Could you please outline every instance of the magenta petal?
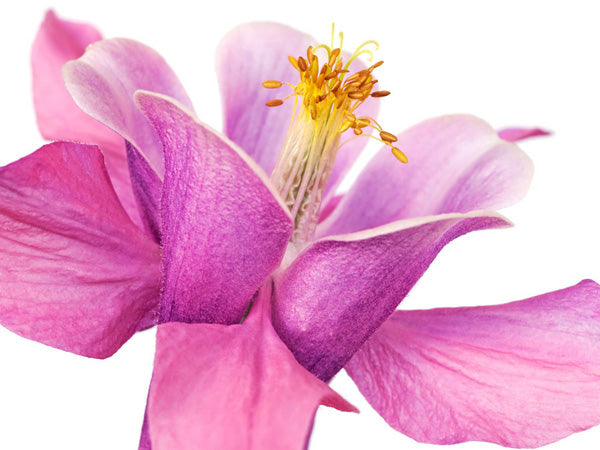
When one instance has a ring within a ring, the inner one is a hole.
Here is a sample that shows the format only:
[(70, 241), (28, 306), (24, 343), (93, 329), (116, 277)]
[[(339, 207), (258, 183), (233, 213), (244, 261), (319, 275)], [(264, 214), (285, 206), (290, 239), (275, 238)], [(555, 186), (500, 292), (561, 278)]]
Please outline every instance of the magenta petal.
[(269, 100), (285, 97), (292, 92), (291, 88), (267, 89), (262, 86), (263, 81), (272, 79), (294, 83), (299, 80), (299, 72), (288, 62), (288, 56), (305, 55), (308, 46), (314, 43), (314, 39), (308, 35), (281, 24), (266, 22), (256, 22), (239, 26), (227, 34), (217, 49), (217, 69), (225, 117), (224, 126), (225, 134), (237, 144), (263, 168), (267, 174), (271, 173), (281, 149), (292, 114), (294, 100), (290, 99), (280, 107), (270, 108), (264, 105)]
[(535, 447), (547, 444), (600, 423), (600, 286), (589, 280), (572, 287), (525, 300), (502, 305), (465, 308), (448, 308), (425, 311), (397, 311), (365, 344), (345, 367), (367, 399), (391, 426), (419, 441), (440, 444), (451, 444), (471, 440), (487, 441), (510, 447)]
[(164, 145), (166, 168), (162, 201), (162, 215), (164, 287), (161, 309), (161, 321), (239, 323), (252, 297), (273, 270), (278, 267), (287, 246), (293, 227), (290, 215), (273, 190), (265, 174), (249, 157), (227, 140), (202, 124), (167, 97), (145, 92), (137, 92), (136, 102), (155, 128)]
[(133, 101), (133, 95), (136, 90), (143, 89), (167, 95), (176, 99), (191, 109), (191, 104), (184, 89), (174, 73), (162, 57), (152, 49), (140, 43), (125, 39), (111, 39), (98, 42), (90, 46), (82, 57), (65, 65), (63, 69), (63, 77), (68, 90), (79, 107), (88, 114), (118, 133), (144, 154), (158, 174), (162, 178), (164, 163), (161, 143), (153, 129), (144, 117), (137, 109)]
[(38, 32), (33, 45), (31, 58), (32, 68), (33, 94), (38, 125), (42, 135), (47, 139), (75, 141), (98, 145), (105, 155), (107, 168), (116, 191), (125, 209), (138, 224), (139, 217), (129, 178), (123, 139), (117, 134), (80, 110), (71, 97), (65, 87), (61, 71), (62, 67), (66, 62), (79, 58), (84, 52), (88, 45), (103, 38), (93, 26), (66, 21), (58, 18), (53, 12), (49, 10)]
[(102, 155), (96, 147), (70, 143), (53, 143), (22, 159), (0, 169), (0, 323), (20, 335), (58, 348), (87, 356), (101, 358), (110, 356), (132, 335), (142, 318), (157, 305), (160, 281), (159, 247), (133, 224), (121, 206), (107, 176)]
[(318, 241), (301, 253), (289, 267), (276, 279), (273, 318), (275, 328), (301, 364), (325, 382), (338, 372), (367, 338), (380, 326), (407, 294), (439, 252), (448, 242), (470, 231), (507, 226), (507, 221), (496, 213), (484, 211), (464, 215), (456, 214), (403, 221), (378, 229)]
[(510, 142), (514, 142), (534, 137), (542, 136), (546, 136), (552, 134), (548, 131), (540, 128), (507, 128), (498, 131), (499, 137), (505, 140)]
[(250, 315), (242, 325), (225, 326), (221, 325), (169, 323), (158, 326), (157, 347), (148, 405), (148, 425), (153, 450), (195, 450), (200, 448), (229, 450), (304, 449), (317, 407), (321, 404), (344, 411), (357, 410), (325, 384), (300, 366), (272, 328), (266, 311), (261, 311), (268, 299), (255, 304)]
[(132, 186), (135, 193), (144, 229), (154, 238), (156, 242), (161, 242), (160, 203), (161, 199), (163, 182), (145, 157), (132, 145), (126, 141), (127, 155), (127, 160), (129, 166)]
[(532, 162), (518, 147), (499, 138), (495, 130), (476, 117), (464, 115), (454, 115), (427, 120), (398, 135), (397, 146), (408, 155), (409, 163), (404, 165), (395, 160), (389, 149), (385, 147), (372, 159), (332, 214), (319, 225), (318, 236), (352, 232), (383, 225), (393, 221), (407, 218), (457, 212), (463, 213), (481, 209), (498, 209), (509, 205), (520, 199), (528, 189), (533, 171)]

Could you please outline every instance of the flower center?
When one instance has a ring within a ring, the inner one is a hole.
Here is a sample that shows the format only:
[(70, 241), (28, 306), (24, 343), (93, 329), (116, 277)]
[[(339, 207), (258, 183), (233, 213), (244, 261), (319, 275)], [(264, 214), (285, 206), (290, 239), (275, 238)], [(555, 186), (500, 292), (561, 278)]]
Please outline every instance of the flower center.
[[(331, 47), (322, 44), (315, 48), (308, 46), (306, 57), (288, 58), (293, 67), (299, 72), (300, 80), (296, 85), (275, 80), (264, 81), (263, 86), (269, 89), (276, 89), (286, 85), (294, 90), (286, 98), (268, 101), (266, 105), (272, 107), (280, 106), (289, 98), (294, 97), (294, 110), (284, 144), (271, 178), (288, 207), (295, 222), (295, 227), (292, 242), (300, 249), (312, 240), (320, 212), (321, 202), (337, 151), (345, 142), (340, 144), (342, 134), (351, 130), (355, 136), (347, 140), (362, 136), (369, 136), (389, 146), (393, 154), (402, 162), (406, 163), (407, 159), (403, 152), (393, 145), (397, 140), (396, 136), (384, 130), (372, 117), (354, 115), (357, 108), (370, 97), (386, 97), (390, 91), (374, 90), (375, 80), (372, 72), (384, 63), (380, 61), (351, 75), (348, 68), (353, 60), (363, 54), (374, 55), (366, 48), (370, 45), (379, 46), (375, 41), (367, 41), (357, 48), (345, 64), (342, 57), (343, 34), (339, 33), (340, 47), (333, 48), (333, 33)], [(378, 137), (363, 133), (369, 128), (378, 132)], [(320, 63), (318, 53), (325, 61)]]

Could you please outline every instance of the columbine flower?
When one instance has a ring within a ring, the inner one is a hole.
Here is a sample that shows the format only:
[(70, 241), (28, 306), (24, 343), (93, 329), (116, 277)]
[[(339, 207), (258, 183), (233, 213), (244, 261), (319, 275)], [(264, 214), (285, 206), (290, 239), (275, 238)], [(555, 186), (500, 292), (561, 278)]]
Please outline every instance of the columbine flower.
[[(142, 449), (196, 448), (208, 441), (213, 448), (303, 447), (316, 406), (321, 402), (347, 411), (353, 408), (296, 362), (326, 382), (344, 366), (367, 398), (393, 427), (419, 440), (439, 443), (484, 440), (511, 446), (539, 446), (600, 422), (599, 287), (591, 281), (531, 299), (500, 306), (402, 312), (395, 309), (446, 242), (470, 231), (509, 225), (505, 218), (488, 209), (506, 206), (525, 194), (531, 174), (531, 162), (521, 151), (480, 120), (470, 116), (448, 116), (424, 122), (396, 136), (383, 130), (375, 121), (373, 66), (344, 72), (343, 54), (330, 46), (318, 65), (311, 37), (277, 24), (249, 24), (232, 31), (220, 46), (218, 67), (225, 106), (225, 137), (197, 120), (184, 90), (162, 58), (142, 44), (122, 39), (99, 41), (63, 68), (67, 89), (79, 107), (98, 122), (80, 112), (62, 88), (58, 70), (101, 36), (90, 27), (64, 22), (49, 14), (38, 36), (33, 54), (36, 109), (43, 136), (98, 144), (103, 150), (117, 199), (97, 148), (75, 143), (53, 143), (0, 171), (1, 276), (0, 319), (5, 326), (27, 337), (88, 356), (108, 357), (137, 330), (159, 322), (156, 359)], [(385, 144), (344, 197), (335, 197), (335, 187), (360, 151), (360, 138), (339, 149), (344, 133), (360, 134), (373, 126)], [(274, 101), (270, 88), (289, 82), (294, 101)], [(510, 130), (506, 138), (538, 133), (534, 130)], [(410, 166), (401, 165), (388, 150), (404, 161), (403, 148), (409, 153)]]

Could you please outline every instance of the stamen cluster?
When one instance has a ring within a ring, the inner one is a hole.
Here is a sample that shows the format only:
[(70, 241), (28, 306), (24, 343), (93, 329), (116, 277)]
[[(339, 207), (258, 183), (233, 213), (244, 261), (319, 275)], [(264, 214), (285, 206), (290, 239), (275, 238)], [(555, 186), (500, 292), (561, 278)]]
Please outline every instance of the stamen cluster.
[[(294, 231), (291, 241), (299, 250), (313, 239), (315, 228), (318, 222), (322, 200), (337, 152), (345, 144), (341, 142), (341, 135), (352, 128), (354, 136), (347, 140), (365, 136), (378, 140), (391, 148), (393, 155), (406, 164), (407, 159), (403, 152), (393, 145), (398, 137), (382, 129), (373, 117), (355, 115), (357, 108), (370, 97), (386, 97), (390, 91), (373, 90), (378, 80), (373, 77), (374, 70), (382, 65), (383, 61), (376, 62), (368, 68), (349, 75), (349, 67), (353, 60), (363, 54), (373, 55), (366, 47), (371, 44), (377, 46), (376, 42), (368, 41), (358, 47), (345, 64), (342, 58), (343, 33), (340, 33), (340, 46), (333, 49), (333, 29), (331, 47), (325, 45), (309, 46), (304, 57), (288, 57), (290, 64), (298, 71), (300, 79), (297, 85), (272, 79), (262, 83), (266, 89), (277, 89), (287, 85), (294, 91), (285, 98), (267, 101), (266, 106), (273, 107), (281, 106), (288, 98), (294, 97), (294, 109), (286, 137), (280, 155), (271, 175), (271, 179), (289, 210), (294, 222)], [(376, 131), (377, 136), (367, 132), (369, 128)], [(324, 63), (318, 60), (320, 55)]]
[[(389, 91), (382, 90), (374, 91), (373, 89), (378, 80), (373, 78), (373, 71), (382, 65), (384, 61), (379, 61), (368, 68), (357, 72), (347, 77), (349, 64), (360, 54), (366, 51), (361, 48), (374, 41), (368, 41), (357, 49), (344, 66), (340, 48), (331, 49), (323, 45), (316, 48), (309, 46), (305, 58), (300, 55), (297, 59), (292, 56), (287, 57), (292, 65), (300, 73), (300, 82), (295, 85), (275, 80), (268, 80), (263, 83), (264, 88), (276, 89), (286, 85), (293, 88), (294, 92), (285, 98), (268, 101), (266, 105), (272, 107), (281, 106), (289, 97), (302, 98), (302, 104), (313, 121), (328, 121), (332, 115), (344, 113), (344, 120), (335, 132), (340, 134), (351, 128), (356, 136), (363, 135), (365, 128), (370, 127), (378, 132), (379, 137), (369, 136), (391, 147), (392, 152), (402, 163), (408, 161), (404, 153), (392, 144), (397, 141), (396, 136), (384, 130), (373, 118), (364, 116), (356, 117), (354, 112), (369, 96), (377, 98), (389, 95)], [(324, 48), (327, 52), (327, 61), (320, 66), (319, 59), (315, 52), (319, 48)]]

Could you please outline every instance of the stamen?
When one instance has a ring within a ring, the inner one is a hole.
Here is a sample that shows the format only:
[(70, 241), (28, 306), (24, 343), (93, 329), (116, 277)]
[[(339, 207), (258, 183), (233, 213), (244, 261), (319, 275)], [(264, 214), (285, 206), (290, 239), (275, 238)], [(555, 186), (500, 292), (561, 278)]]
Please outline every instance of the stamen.
[(268, 101), (264, 104), (269, 107), (274, 107), (282, 105), (284, 103), (283, 100), (279, 99), (275, 99), (273, 100)]
[(381, 90), (383, 91), (378, 91), (371, 93), (371, 96), (375, 98), (384, 97), (390, 95), (390, 93), (389, 91), (385, 91)]
[(288, 56), (288, 59), (289, 61), (296, 70), (300, 71), (300, 66), (299, 68), (298, 62), (294, 57), (290, 56)]
[(388, 132), (384, 131), (380, 131), (380, 135), (381, 139), (387, 142), (395, 142), (398, 140), (396, 136)]
[(364, 96), (363, 92), (359, 91), (353, 91), (349, 93), (348, 92), (348, 97), (352, 99), (362, 99)]
[(299, 68), (301, 72), (304, 72), (308, 69), (308, 65), (306, 61), (303, 57), (300, 56), (297, 61), (298, 65), (298, 69)]
[[(335, 29), (333, 25), (331, 46), (321, 45), (306, 48), (306, 56), (288, 57), (289, 62), (299, 73), (299, 81), (295, 84), (274, 80), (263, 81), (263, 86), (268, 89), (276, 89), (285, 85), (292, 88), (293, 93), (281, 99), (274, 99), (265, 103), (270, 107), (280, 106), (290, 97), (294, 96), (294, 108), (282, 151), (271, 176), (294, 219), (295, 227), (292, 241), (299, 249), (311, 240), (318, 220), (321, 201), (337, 152), (341, 146), (353, 139), (366, 136), (389, 146), (394, 156), (404, 164), (408, 161), (406, 155), (392, 144), (398, 140), (396, 136), (384, 130), (375, 119), (365, 116), (356, 117), (355, 112), (370, 96), (375, 98), (389, 96), (389, 91), (380, 90), (372, 92), (377, 81), (372, 74), (384, 61), (377, 61), (369, 67), (348, 75), (350, 65), (358, 56), (367, 55), (372, 59), (373, 53), (369, 46), (379, 49), (377, 41), (364, 41), (345, 62), (342, 56), (343, 33), (339, 33), (340, 45), (335, 47)], [(342, 134), (351, 129), (353, 136), (340, 145)], [(319, 63), (319, 57), (325, 62)]]
[(392, 147), (391, 150), (393, 154), (400, 162), (404, 163), (408, 163), (408, 159), (404, 153), (399, 149), (395, 147)]
[(384, 62), (385, 61), (378, 61), (378, 62), (374, 64), (368, 69), (366, 69), (370, 72), (371, 72), (376, 68), (380, 67)]
[(311, 64), (312, 63), (315, 56), (313, 53), (313, 47), (311, 46), (310, 45), (307, 49), (307, 59), (309, 64)]
[(262, 83), (263, 87), (270, 89), (280, 88), (283, 84), (282, 82), (275, 80), (267, 80)]

